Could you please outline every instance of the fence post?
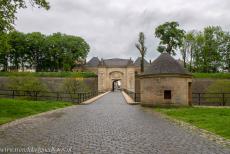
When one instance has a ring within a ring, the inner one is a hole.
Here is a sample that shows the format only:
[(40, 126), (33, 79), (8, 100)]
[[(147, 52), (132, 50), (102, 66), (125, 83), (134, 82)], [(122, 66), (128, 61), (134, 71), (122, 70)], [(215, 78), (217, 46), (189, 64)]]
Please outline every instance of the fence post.
[(35, 92), (35, 99), (37, 102), (37, 96), (38, 92)]
[(58, 92), (56, 93), (57, 95), (56, 99), (58, 102), (59, 98), (59, 93)]
[(15, 97), (15, 91), (13, 89), (12, 93), (13, 91), (12, 96), (13, 100)]
[(223, 106), (225, 106), (225, 94), (223, 92), (222, 96), (223, 100)]
[(198, 101), (199, 105), (201, 105), (201, 101), (200, 98), (201, 100), (200, 95), (202, 94), (198, 93), (198, 99), (199, 103)]

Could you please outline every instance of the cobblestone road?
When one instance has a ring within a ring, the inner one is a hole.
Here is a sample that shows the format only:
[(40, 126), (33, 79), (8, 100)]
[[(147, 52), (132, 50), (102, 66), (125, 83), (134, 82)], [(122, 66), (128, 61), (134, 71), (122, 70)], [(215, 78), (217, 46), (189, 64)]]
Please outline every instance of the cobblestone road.
[(114, 153), (123, 154), (135, 153), (146, 154), (150, 153), (169, 154), (191, 153), (196, 154), (210, 154), (214, 153), (218, 154), (225, 153), (230, 153), (229, 149), (225, 149), (216, 144), (198, 136), (194, 133), (190, 133), (174, 125), (167, 121), (162, 119), (145, 109), (139, 106), (130, 106), (126, 104), (124, 99), (119, 91), (107, 95), (98, 100), (97, 102), (90, 105), (78, 106), (66, 109), (50, 114), (41, 116), (27, 120), (23, 122), (5, 129), (0, 129), (0, 148), (6, 147), (10, 148), (11, 147), (21, 148), (26, 147), (34, 147), (49, 148), (53, 147), (60, 148), (65, 148), (72, 147), (73, 153), (81, 153), (85, 154), (92, 153), (101, 153), (110, 154)]

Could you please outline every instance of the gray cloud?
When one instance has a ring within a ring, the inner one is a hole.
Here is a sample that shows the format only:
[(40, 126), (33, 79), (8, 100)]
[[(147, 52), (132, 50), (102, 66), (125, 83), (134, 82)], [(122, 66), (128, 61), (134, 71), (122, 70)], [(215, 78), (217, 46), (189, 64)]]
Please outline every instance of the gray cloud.
[(230, 22), (230, 13), (229, 9), (230, 5), (230, 0), (194, 0), (192, 1), (182, 0), (130, 0), (66, 0), (49, 0), (51, 4), (51, 10), (47, 11), (41, 9), (29, 8), (25, 10), (20, 10), (17, 15), (18, 19), (16, 23), (16, 29), (20, 31), (27, 32), (39, 31), (48, 34), (58, 32), (81, 36), (91, 45), (91, 51), (88, 57), (96, 56), (106, 58), (118, 57), (125, 58), (131, 57), (136, 58), (139, 54), (134, 45), (137, 40), (138, 34), (141, 30), (146, 34), (148, 51), (147, 58), (150, 59), (154, 59), (158, 54), (156, 50), (159, 40), (154, 37), (154, 30), (156, 26), (167, 21), (177, 21), (180, 23), (181, 27), (188, 31), (191, 30), (196, 29), (200, 30), (206, 26), (211, 25), (219, 25), (229, 32)]

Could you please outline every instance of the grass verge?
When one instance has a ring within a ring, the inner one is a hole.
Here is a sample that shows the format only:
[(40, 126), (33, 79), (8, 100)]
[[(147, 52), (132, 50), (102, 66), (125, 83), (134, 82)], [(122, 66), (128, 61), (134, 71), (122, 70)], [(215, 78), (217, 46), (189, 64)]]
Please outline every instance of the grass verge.
[(159, 112), (163, 113), (171, 117), (191, 124), (199, 128), (204, 129), (221, 136), (227, 139), (230, 139), (230, 108), (213, 108), (197, 107), (193, 107), (189, 108), (184, 107), (182, 108), (156, 108), (155, 110)]
[(230, 79), (230, 73), (193, 73), (193, 77), (196, 78), (203, 78), (218, 79)]
[(47, 101), (30, 101), (24, 100), (8, 99), (4, 99), (0, 98), (0, 125), (3, 124), (13, 121), (17, 119), (40, 113), (61, 108), (62, 108), (73, 105), (72, 104), (72, 103), (63, 102)]
[(86, 78), (97, 77), (97, 75), (95, 73), (91, 72), (0, 72), (0, 76), (4, 77), (8, 77), (12, 76), (17, 77), (24, 77), (28, 76), (31, 77), (29, 76), (36, 77), (59, 77), (63, 78), (67, 77), (82, 78)]

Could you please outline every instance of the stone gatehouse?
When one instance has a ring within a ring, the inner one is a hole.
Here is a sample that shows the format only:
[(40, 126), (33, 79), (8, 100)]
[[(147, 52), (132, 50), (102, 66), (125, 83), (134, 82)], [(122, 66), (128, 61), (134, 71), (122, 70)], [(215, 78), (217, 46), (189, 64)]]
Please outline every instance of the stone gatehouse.
[[(140, 57), (135, 60), (135, 62), (132, 61), (134, 60), (128, 59), (121, 59), (117, 58), (109, 59), (103, 59), (99, 60), (97, 57), (93, 57), (90, 61), (85, 64), (84, 70), (92, 71), (98, 75), (98, 91), (101, 92), (112, 90), (113, 90), (115, 85), (118, 83), (120, 84), (120, 88), (129, 90), (130, 91), (135, 91), (135, 74), (141, 73), (140, 72), (140, 65), (141, 59)], [(149, 66), (149, 62), (145, 61), (145, 67)]]
[(126, 89), (133, 92), (140, 93), (141, 104), (150, 106), (159, 105), (187, 105), (191, 104), (192, 90), (191, 92), (192, 82), (192, 75), (187, 72), (180, 63), (168, 54), (163, 52), (153, 63), (145, 61), (145, 72), (141, 74), (140, 69), (141, 58), (139, 58), (134, 62), (130, 59), (121, 59), (117, 58), (109, 59), (102, 59), (100, 60), (96, 57), (92, 58), (84, 67), (84, 70), (92, 71), (98, 75), (98, 91), (102, 92), (114, 90), (115, 86), (122, 89)]

